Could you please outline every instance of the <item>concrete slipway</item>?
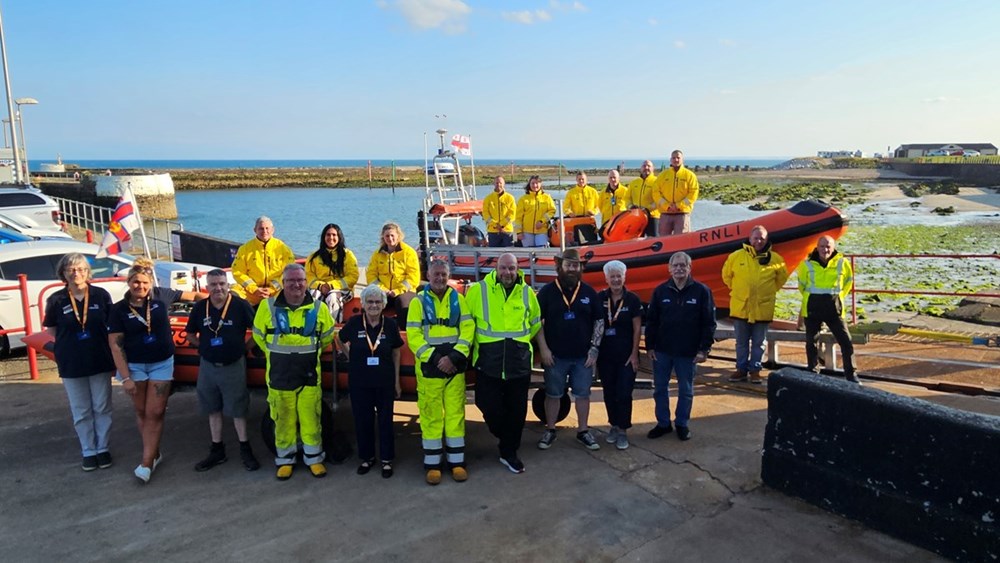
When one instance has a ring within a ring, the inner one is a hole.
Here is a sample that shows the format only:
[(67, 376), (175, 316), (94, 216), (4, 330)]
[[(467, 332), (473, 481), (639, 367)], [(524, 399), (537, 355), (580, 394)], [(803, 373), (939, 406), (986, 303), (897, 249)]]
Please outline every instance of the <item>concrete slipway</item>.
[[(314, 479), (301, 466), (289, 482), (277, 482), (268, 463), (258, 472), (246, 472), (238, 460), (234, 436), (227, 421), (230, 461), (208, 472), (196, 474), (192, 465), (207, 452), (208, 432), (193, 393), (177, 393), (171, 398), (163, 445), (164, 461), (147, 486), (132, 477), (140, 447), (130, 404), (118, 385), (114, 391), (113, 468), (82, 473), (65, 394), (50, 361), (40, 382), (27, 381), (24, 359), (0, 361), (0, 561), (207, 561), (212, 560), (371, 561), (937, 561), (938, 556), (764, 487), (758, 475), (767, 408), (763, 389), (723, 384), (731, 365), (714, 360), (700, 370), (692, 422), (693, 440), (682, 443), (672, 434), (651, 442), (644, 437), (653, 422), (651, 391), (637, 391), (632, 447), (618, 452), (599, 435), (601, 451), (587, 452), (573, 440), (572, 419), (564, 420), (557, 444), (544, 453), (534, 447), (542, 429), (530, 413), (521, 454), (528, 472), (515, 476), (498, 463), (494, 443), (471, 400), (467, 408), (468, 483), (446, 480), (435, 488), (423, 483), (415, 402), (397, 402), (397, 475), (385, 481), (375, 471), (365, 476), (355, 475), (356, 457), (332, 466), (326, 479)], [(996, 413), (997, 402), (887, 386), (890, 390), (940, 399), (956, 406)], [(348, 403), (344, 400), (336, 417), (352, 435)], [(606, 430), (603, 405), (595, 404), (593, 426)], [(251, 405), (255, 429), (264, 404), (258, 395)], [(252, 441), (261, 458), (266, 452), (255, 430)]]

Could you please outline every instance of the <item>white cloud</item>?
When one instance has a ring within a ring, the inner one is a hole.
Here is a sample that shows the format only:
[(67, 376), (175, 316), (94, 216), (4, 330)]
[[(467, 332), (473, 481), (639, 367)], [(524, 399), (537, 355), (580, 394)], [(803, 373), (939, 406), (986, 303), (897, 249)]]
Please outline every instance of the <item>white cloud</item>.
[(550, 0), (549, 5), (552, 10), (557, 11), (567, 11), (572, 10), (585, 12), (590, 10), (580, 1), (566, 2), (561, 2), (558, 0)]
[(686, 46), (685, 42), (681, 40), (675, 40), (674, 43), (674, 47), (678, 49), (684, 49)]
[(648, 21), (649, 25), (652, 26), (657, 26), (659, 22), (658, 21), (658, 20), (654, 18), (650, 18)]
[(574, 1), (573, 4), (573, 9), (579, 11), (584, 11), (584, 12), (588, 11), (588, 9), (583, 3), (578, 1)]
[(395, 0), (391, 2), (384, 0), (379, 0), (376, 5), (382, 9), (391, 9), (399, 11), (406, 21), (412, 26), (419, 29), (440, 29), (448, 33), (460, 33), (465, 31), (467, 16), (471, 13), (471, 9), (463, 0)]
[(551, 20), (551, 16), (546, 10), (535, 10), (534, 12), (527, 10), (512, 12), (502, 12), (502, 16), (505, 20), (526, 25), (531, 25), (538, 22), (548, 21)]

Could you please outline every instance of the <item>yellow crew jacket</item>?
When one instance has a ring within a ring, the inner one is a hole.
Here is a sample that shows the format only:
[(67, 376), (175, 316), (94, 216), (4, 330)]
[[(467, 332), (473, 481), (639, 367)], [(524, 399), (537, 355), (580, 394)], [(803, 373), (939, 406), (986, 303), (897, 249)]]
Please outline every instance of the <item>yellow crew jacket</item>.
[(487, 226), (487, 232), (492, 233), (512, 233), (516, 207), (515, 197), (506, 191), (499, 193), (493, 191), (484, 198), (482, 212), (482, 216)]
[[(418, 374), (422, 374), (421, 364), (429, 361), (436, 347), (446, 345), (468, 358), (475, 332), (475, 325), (470, 314), (465, 298), (452, 287), (448, 287), (443, 297), (439, 298), (429, 287), (421, 291), (410, 304), (406, 324), (407, 342), (417, 361), (416, 366)], [(453, 311), (456, 304), (459, 311)]]
[(338, 276), (325, 264), (317, 253), (312, 253), (306, 263), (305, 268), (308, 287), (312, 290), (318, 290), (323, 283), (328, 283), (333, 291), (352, 291), (360, 276), (357, 259), (352, 251), (344, 248), (345, 252), (342, 276)]
[(660, 217), (660, 212), (657, 208), (653, 196), (653, 186), (657, 179), (656, 175), (651, 174), (645, 179), (638, 177), (630, 181), (627, 186), (628, 190), (628, 196), (626, 199), (626, 207), (641, 207), (648, 210), (651, 217), (656, 218)]
[(541, 312), (535, 291), (524, 281), (523, 274), (518, 274), (518, 281), (508, 294), (500, 282), (497, 274), (494, 270), (482, 280), (467, 288), (466, 301), (475, 324), (475, 344), (471, 363), (488, 376), (505, 379), (530, 376), (533, 357), (531, 341), (541, 328)]
[(259, 307), (255, 316), (252, 334), (255, 342), (266, 356), (266, 380), (269, 388), (281, 391), (292, 391), (300, 387), (319, 385), (321, 380), (320, 357), (324, 349), (332, 343), (335, 335), (335, 325), (327, 307), (316, 301), (307, 293), (302, 304), (293, 308), (286, 302), (283, 292), (264, 301), (266, 305)]
[(619, 183), (618, 188), (610, 192), (608, 186), (600, 193), (600, 197), (599, 208), (600, 208), (602, 225), (606, 224), (616, 215), (621, 212), (626, 210), (626, 205), (628, 189)]
[(582, 187), (578, 186), (573, 187), (566, 193), (564, 206), (563, 210), (565, 214), (579, 217), (596, 215), (598, 211), (598, 194), (595, 188), (588, 184)]
[[(699, 185), (697, 177), (692, 171), (682, 165), (678, 170), (668, 167), (660, 173), (653, 185), (653, 198), (658, 210), (663, 214), (690, 214), (699, 195)], [(671, 205), (675, 206), (675, 211), (668, 211)]]
[[(538, 192), (530, 192), (525, 194), (518, 199), (515, 215), (515, 229), (516, 233), (537, 234), (548, 234), (548, 223), (555, 215), (556, 210), (554, 202), (551, 196), (540, 189)], [(540, 227), (535, 224), (541, 222)]]
[(854, 281), (853, 270), (849, 260), (836, 250), (824, 267), (819, 260), (815, 249), (807, 259), (800, 264), (797, 271), (798, 286), (802, 296), (801, 315), (807, 318), (809, 298), (818, 296), (817, 299), (835, 299), (840, 308), (841, 316), (846, 316), (847, 311), (844, 305), (847, 296), (852, 290)]
[(281, 290), (281, 278), (284, 267), (295, 261), (294, 253), (282, 240), (273, 237), (266, 243), (255, 237), (239, 248), (231, 268), (236, 284), (232, 288), (233, 292), (245, 299), (255, 306), (262, 300), (254, 295), (259, 287), (268, 287), (272, 288), (272, 294)]
[(394, 291), (398, 294), (405, 292), (415, 292), (420, 282), (420, 272), (418, 256), (415, 250), (404, 242), (400, 241), (398, 250), (394, 252), (388, 252), (384, 243), (372, 256), (367, 269), (367, 282), (376, 284), (386, 292)]
[(730, 314), (732, 318), (744, 320), (750, 323), (773, 321), (776, 294), (788, 279), (789, 275), (786, 264), (782, 257), (771, 249), (770, 242), (759, 254), (750, 243), (744, 243), (742, 248), (731, 253), (727, 258), (722, 268), (722, 279), (730, 289)]

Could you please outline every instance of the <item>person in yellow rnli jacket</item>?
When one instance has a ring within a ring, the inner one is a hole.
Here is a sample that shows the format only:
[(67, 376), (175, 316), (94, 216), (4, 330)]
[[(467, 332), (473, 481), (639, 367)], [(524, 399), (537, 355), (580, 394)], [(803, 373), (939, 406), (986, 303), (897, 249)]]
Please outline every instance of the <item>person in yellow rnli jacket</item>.
[(465, 436), (465, 372), (475, 328), (464, 297), (448, 285), (450, 269), (446, 261), (433, 261), (428, 268), (429, 286), (422, 291), (409, 311), (406, 324), (408, 344), (414, 355), (423, 452), (427, 483), (434, 486), (441, 482), (443, 457), (450, 467), (453, 479), (460, 482), (468, 479), (464, 456)]
[(730, 290), (730, 316), (733, 321), (736, 344), (736, 373), (728, 379), (733, 382), (748, 381), (754, 384), (762, 384), (760, 374), (767, 331), (774, 314), (776, 294), (787, 280), (789, 276), (784, 259), (772, 249), (765, 226), (753, 226), (747, 243), (727, 257), (722, 270), (722, 279)]
[(293, 263), (285, 267), (282, 276), (283, 290), (275, 296), (269, 297), (258, 309), (254, 320), (253, 338), (266, 357), (266, 377), (270, 415), (275, 425), (275, 435), (277, 478), (284, 481), (291, 477), (296, 457), (298, 437), (303, 445), (304, 460), (314, 477), (322, 477), (326, 475), (321, 419), (322, 398), (320, 356), (324, 348), (332, 343), (335, 335), (334, 323), (328, 309), (320, 302), (313, 300), (307, 291), (305, 270), (301, 265)]
[(239, 247), (231, 268), (236, 284), (232, 288), (233, 292), (250, 302), (255, 308), (261, 301), (278, 293), (282, 287), (280, 281), (283, 269), (286, 265), (295, 262), (294, 253), (285, 243), (273, 236), (274, 228), (272, 220), (264, 215), (256, 219), (254, 230), (256, 237)]
[(514, 254), (506, 253), (498, 258), (496, 269), (479, 282), (470, 286), (466, 293), (466, 299), (476, 330), (472, 361), (476, 369), (475, 400), (491, 433), (499, 440), (500, 462), (513, 473), (524, 473), (524, 465), (518, 456), (527, 409), (533, 350), (531, 342), (541, 328), (541, 312), (534, 290), (526, 283), (518, 270), (518, 263)]
[(653, 186), (653, 197), (657, 208), (661, 213), (659, 221), (659, 235), (664, 236), (691, 232), (691, 224), (690, 217), (695, 203), (699, 195), (699, 185), (697, 177), (694, 173), (683, 165), (683, 152), (675, 149), (671, 154), (670, 167), (659, 174)]
[(383, 225), (381, 232), (381, 245), (373, 254), (367, 268), (367, 283), (378, 285), (386, 293), (388, 300), (387, 307), (393, 307), (398, 315), (402, 318), (420, 283), (420, 268), (417, 253), (412, 247), (403, 242), (404, 234), (400, 226), (393, 222), (388, 222)]
[(606, 187), (599, 195), (599, 207), (601, 215), (602, 230), (614, 216), (621, 212), (626, 210), (626, 203), (629, 190), (620, 184), (620, 176), (618, 170), (610, 170), (608, 176), (608, 183)]
[(540, 177), (536, 175), (530, 177), (525, 189), (525, 194), (519, 198), (516, 208), (514, 229), (519, 242), (524, 247), (543, 247), (548, 245), (548, 223), (555, 216), (556, 208), (552, 197), (543, 191)]
[(513, 245), (513, 235), (516, 204), (514, 196), (505, 191), (505, 180), (503, 176), (496, 176), (494, 183), (494, 190), (484, 198), (482, 212), (483, 219), (487, 226), (488, 247), (509, 247)]
[(321, 233), (319, 248), (310, 255), (305, 264), (307, 284), (312, 297), (326, 303), (334, 320), (339, 322), (341, 317), (342, 304), (353, 295), (354, 287), (359, 278), (359, 269), (357, 260), (353, 252), (346, 248), (346, 240), (339, 225), (331, 223), (326, 225)]
[(807, 369), (814, 372), (818, 363), (818, 351), (816, 339), (824, 322), (841, 348), (844, 373), (848, 381), (861, 384), (855, 372), (853, 343), (844, 318), (845, 313), (844, 302), (853, 287), (853, 269), (848, 259), (836, 250), (836, 242), (831, 236), (824, 236), (819, 239), (816, 247), (806, 260), (799, 265), (797, 272), (798, 286), (802, 296), (802, 306), (801, 313), (805, 325), (806, 341)]
[(639, 177), (635, 178), (629, 182), (626, 203), (626, 208), (643, 208), (649, 212), (650, 219), (645, 231), (645, 236), (656, 236), (658, 232), (658, 222), (660, 215), (653, 198), (653, 186), (657, 178), (653, 173), (654, 166), (651, 160), (645, 160), (640, 167)]
[(565, 197), (564, 212), (566, 216), (573, 217), (580, 217), (595, 216), (598, 211), (598, 194), (595, 188), (587, 184), (587, 176), (584, 172), (580, 171), (576, 175), (576, 185), (567, 192)]

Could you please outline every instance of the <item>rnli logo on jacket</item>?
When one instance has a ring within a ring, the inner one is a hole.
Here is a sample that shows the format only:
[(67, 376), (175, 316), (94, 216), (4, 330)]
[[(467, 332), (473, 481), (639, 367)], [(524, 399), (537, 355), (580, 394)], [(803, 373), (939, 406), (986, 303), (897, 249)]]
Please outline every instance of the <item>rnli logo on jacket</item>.
[(585, 305), (589, 305), (590, 303), (590, 298), (588, 297), (584, 297), (580, 299), (580, 302)]
[(693, 298), (685, 302), (688, 304), (697, 304), (697, 299)]

